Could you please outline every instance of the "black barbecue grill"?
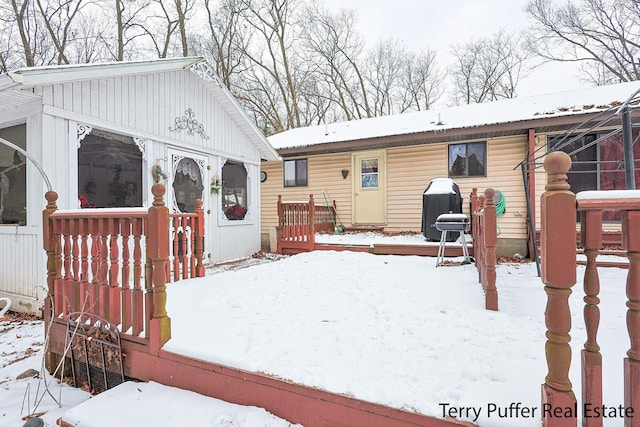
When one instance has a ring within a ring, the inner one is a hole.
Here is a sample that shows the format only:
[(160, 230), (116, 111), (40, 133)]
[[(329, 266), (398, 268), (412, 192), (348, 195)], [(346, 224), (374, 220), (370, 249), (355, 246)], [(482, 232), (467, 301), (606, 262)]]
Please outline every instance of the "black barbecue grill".
[(450, 213), (448, 214), (442, 214), (438, 216), (434, 225), (441, 233), (440, 243), (438, 251), (436, 266), (441, 266), (444, 262), (445, 247), (448, 232), (458, 232), (462, 240), (462, 247), (464, 259), (461, 264), (469, 264), (471, 261), (467, 250), (465, 234), (464, 233), (467, 229), (469, 225), (469, 220), (467, 215), (459, 213)]

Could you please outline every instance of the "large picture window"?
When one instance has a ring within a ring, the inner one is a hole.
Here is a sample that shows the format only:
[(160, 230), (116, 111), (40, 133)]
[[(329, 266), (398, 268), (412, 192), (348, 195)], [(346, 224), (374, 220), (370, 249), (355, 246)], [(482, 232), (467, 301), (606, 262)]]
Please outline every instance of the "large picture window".
[(474, 143), (451, 144), (448, 147), (448, 163), (449, 177), (467, 177), (486, 176), (486, 142), (472, 142)]
[(293, 160), (284, 160), (284, 187), (308, 186), (308, 164), (307, 159), (297, 159)]
[(243, 220), (247, 213), (248, 205), (247, 182), (247, 171), (242, 163), (227, 161), (222, 168), (222, 210), (228, 220)]
[[(574, 193), (591, 190), (617, 190), (626, 189), (623, 139), (621, 133), (607, 138), (594, 145), (594, 141), (603, 135), (596, 133), (591, 133), (578, 138), (577, 135), (563, 140), (562, 136), (549, 138), (549, 146), (553, 150), (560, 150), (570, 154), (572, 161), (572, 166), (567, 175), (571, 189)], [(635, 143), (633, 149), (635, 164), (635, 180), (636, 188), (640, 187), (640, 143)], [(613, 212), (603, 212), (603, 219), (609, 221), (620, 220), (620, 214)], [(632, 138), (635, 142), (639, 139), (640, 129), (634, 129), (632, 133)], [(571, 142), (565, 146), (565, 142)]]
[(142, 207), (142, 153), (131, 137), (93, 129), (89, 134), (85, 136), (78, 151), (78, 197), (82, 208), (97, 207)]
[[(26, 204), (26, 158), (16, 150), (0, 143), (0, 224), (14, 224), (25, 225), (27, 209)], [(0, 137), (18, 146), (26, 151), (26, 125), (23, 124), (0, 129)]]

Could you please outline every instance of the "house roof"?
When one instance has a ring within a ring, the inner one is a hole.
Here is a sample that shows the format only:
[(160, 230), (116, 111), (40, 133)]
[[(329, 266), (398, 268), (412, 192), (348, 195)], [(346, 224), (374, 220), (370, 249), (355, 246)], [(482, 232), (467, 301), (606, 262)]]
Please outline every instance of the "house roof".
[(26, 89), (37, 86), (103, 78), (181, 70), (188, 69), (198, 75), (205, 87), (224, 108), (249, 137), (260, 153), (262, 158), (268, 160), (276, 160), (280, 158), (278, 154), (247, 114), (230, 91), (221, 82), (209, 64), (201, 57), (187, 57), (183, 58), (174, 58), (120, 62), (62, 65), (22, 68), (14, 70), (0, 76), (0, 94), (2, 94), (3, 106), (18, 105), (39, 98), (32, 93), (20, 89)]
[(467, 139), (512, 135), (530, 128), (550, 130), (566, 129), (568, 124), (581, 123), (586, 117), (623, 103), (640, 90), (640, 80), (613, 85), (491, 102), (415, 112), (292, 129), (269, 137), (269, 142), (283, 155), (288, 155), (344, 151)]

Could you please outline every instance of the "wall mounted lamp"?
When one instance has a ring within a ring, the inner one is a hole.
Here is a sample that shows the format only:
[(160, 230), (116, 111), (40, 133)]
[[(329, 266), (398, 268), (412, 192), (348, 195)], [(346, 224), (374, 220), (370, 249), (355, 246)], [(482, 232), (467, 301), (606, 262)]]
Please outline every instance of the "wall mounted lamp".
[(341, 169), (341, 173), (344, 180), (345, 179), (348, 177), (349, 171), (350, 170), (344, 169), (342, 171)]

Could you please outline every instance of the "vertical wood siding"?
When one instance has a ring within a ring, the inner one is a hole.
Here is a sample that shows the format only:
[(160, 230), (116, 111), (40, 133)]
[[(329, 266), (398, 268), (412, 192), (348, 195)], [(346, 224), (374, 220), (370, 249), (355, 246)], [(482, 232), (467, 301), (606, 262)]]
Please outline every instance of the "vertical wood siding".
[[(21, 226), (16, 235), (16, 226), (2, 226), (0, 233), (0, 273), (0, 291), (30, 298), (35, 298), (43, 293), (37, 289), (38, 285), (46, 285), (45, 278), (45, 266), (43, 262), (43, 258), (39, 253), (43, 251), (38, 236), (39, 231), (31, 227), (27, 228)], [(17, 303), (15, 308), (19, 310)]]
[[(40, 88), (44, 104), (113, 123), (172, 140), (177, 144), (205, 150), (230, 153), (237, 157), (258, 162), (260, 154), (249, 138), (213, 95), (207, 91), (199, 77), (187, 70), (171, 72), (119, 77), (52, 85)], [(205, 139), (196, 133), (189, 135), (186, 130), (172, 131), (177, 117), (182, 117), (188, 108), (192, 109), (196, 120), (201, 123), (209, 139)]]

